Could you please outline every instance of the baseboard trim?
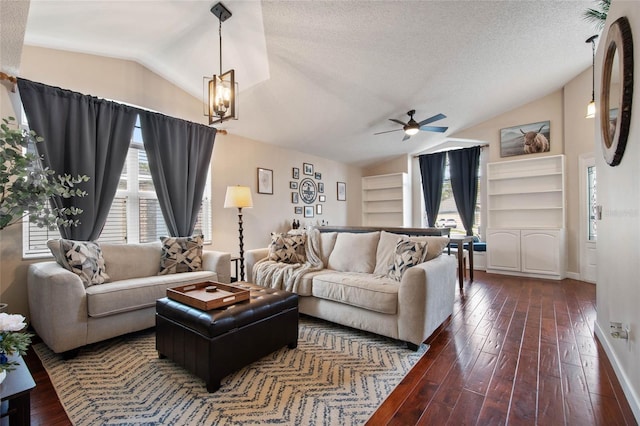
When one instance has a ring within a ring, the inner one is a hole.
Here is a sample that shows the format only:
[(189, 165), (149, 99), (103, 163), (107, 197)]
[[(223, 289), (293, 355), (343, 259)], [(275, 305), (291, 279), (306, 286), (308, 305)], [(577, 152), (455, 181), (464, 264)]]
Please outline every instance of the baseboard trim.
[(571, 272), (567, 271), (566, 274), (566, 278), (577, 280), (581, 280), (581, 276), (579, 273), (575, 272)]
[(596, 320), (594, 327), (596, 336), (603, 347), (614, 370), (637, 422), (640, 422), (640, 399), (638, 395), (634, 390), (630, 384), (630, 380), (621, 367), (618, 359), (614, 350), (606, 336), (606, 332), (602, 330), (598, 322)]

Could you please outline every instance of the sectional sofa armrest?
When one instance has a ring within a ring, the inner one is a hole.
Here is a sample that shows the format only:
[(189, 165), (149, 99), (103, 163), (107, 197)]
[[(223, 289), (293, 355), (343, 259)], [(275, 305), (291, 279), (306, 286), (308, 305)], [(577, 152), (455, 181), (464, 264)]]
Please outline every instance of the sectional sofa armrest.
[(30, 322), (37, 333), (47, 345), (56, 353), (64, 352), (85, 345), (87, 341), (87, 301), (85, 288), (79, 276), (67, 270), (55, 262), (40, 262), (29, 265), (27, 277), (27, 286), (30, 317)]
[(231, 283), (231, 267), (230, 265), (231, 257), (230, 253), (210, 250), (204, 250), (202, 258), (203, 262), (203, 269), (216, 272), (218, 281), (222, 283)]
[(419, 345), (439, 327), (453, 311), (456, 283), (456, 261), (454, 257), (443, 254), (436, 258), (407, 269), (403, 275), (398, 294), (398, 330), (400, 339)]
[(267, 257), (269, 253), (269, 248), (260, 248), (258, 249), (254, 249), (246, 251), (244, 255), (245, 259), (246, 275), (248, 281), (252, 282), (252, 271), (253, 267), (258, 261), (263, 259)]

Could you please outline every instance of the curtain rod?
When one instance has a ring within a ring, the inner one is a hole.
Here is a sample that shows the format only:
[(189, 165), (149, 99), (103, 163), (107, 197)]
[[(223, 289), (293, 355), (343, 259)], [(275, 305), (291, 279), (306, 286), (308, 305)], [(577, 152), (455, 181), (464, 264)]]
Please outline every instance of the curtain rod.
[[(476, 145), (474, 146), (478, 146), (481, 148), (489, 147), (491, 145), (489, 144), (486, 144), (482, 145)], [(413, 158), (418, 158), (422, 155), (429, 155), (427, 154), (416, 154), (418, 155), (413, 155)], [(452, 150), (466, 149), (464, 148), (454, 148), (443, 152), (454, 151)], [(443, 151), (439, 151), (441, 152)]]
[(8, 82), (12, 83), (12, 86), (11, 91), (14, 92), (16, 91), (17, 78), (14, 76), (9, 75), (3, 72), (0, 72), (0, 80), (10, 81)]

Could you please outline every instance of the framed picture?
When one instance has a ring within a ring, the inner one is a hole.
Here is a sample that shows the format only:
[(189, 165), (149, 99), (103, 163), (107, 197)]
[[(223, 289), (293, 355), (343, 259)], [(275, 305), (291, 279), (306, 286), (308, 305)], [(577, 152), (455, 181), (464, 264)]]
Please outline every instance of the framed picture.
[(344, 182), (337, 182), (337, 200), (340, 201), (346, 201), (346, 183)]
[(317, 180), (321, 180), (322, 178), (322, 174), (319, 172), (315, 172), (315, 179)]
[(303, 214), (303, 207), (294, 207), (294, 213), (297, 214)]
[(313, 164), (307, 163), (303, 163), (303, 174), (313, 176), (314, 174), (314, 169)]
[(318, 215), (322, 215), (322, 204), (317, 204), (316, 207), (316, 214)]
[(292, 170), (292, 178), (295, 179), (299, 179), (299, 168), (295, 167), (293, 167)]
[(506, 157), (527, 154), (546, 152), (550, 152), (550, 121), (544, 121), (500, 129), (500, 153), (501, 157)]
[(273, 194), (273, 170), (262, 168), (258, 168), (258, 194)]
[(290, 181), (290, 189), (298, 189), (298, 182), (294, 181)]
[(318, 192), (320, 193), (324, 193), (324, 183), (320, 182), (318, 184)]
[(325, 202), (326, 200), (326, 196), (324, 195), (319, 195), (319, 202)]
[(304, 209), (304, 217), (306, 218), (310, 218), (314, 217), (314, 206), (312, 205), (308, 206), (305, 206)]
[(296, 192), (292, 192), (291, 195), (291, 202), (294, 204), (298, 204), (299, 202), (299, 194)]

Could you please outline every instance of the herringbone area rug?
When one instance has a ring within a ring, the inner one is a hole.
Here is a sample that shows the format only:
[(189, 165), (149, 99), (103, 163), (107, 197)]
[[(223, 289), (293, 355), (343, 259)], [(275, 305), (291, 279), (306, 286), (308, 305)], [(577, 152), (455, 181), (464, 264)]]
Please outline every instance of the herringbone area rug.
[(155, 333), (150, 330), (83, 347), (76, 359), (64, 361), (41, 343), (34, 347), (50, 376), (59, 397), (74, 425), (222, 425), (276, 424), (295, 425), (357, 425), (365, 422), (427, 350), (425, 344), (416, 352), (408, 350), (400, 342), (303, 316), (300, 321), (299, 348), (292, 350), (284, 348), (226, 377), (219, 391), (210, 395), (201, 380), (167, 359), (159, 359), (155, 347)]

